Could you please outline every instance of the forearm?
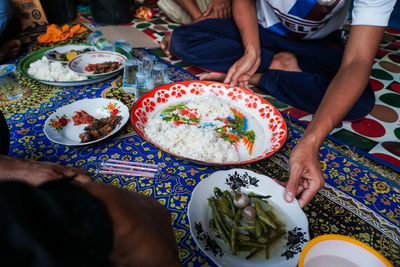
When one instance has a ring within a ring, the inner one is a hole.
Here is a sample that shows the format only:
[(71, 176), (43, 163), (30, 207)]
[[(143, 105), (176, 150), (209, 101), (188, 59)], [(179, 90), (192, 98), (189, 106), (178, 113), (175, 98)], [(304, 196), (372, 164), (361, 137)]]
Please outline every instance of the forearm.
[(257, 53), (258, 57), (260, 54), (260, 45), (258, 29), (258, 25), (256, 9), (255, 2), (254, 0), (232, 0), (232, 14), (236, 24), (239, 30), (244, 48), (245, 53), (251, 51)]
[(309, 139), (315, 146), (318, 149), (326, 137), (335, 126), (339, 124), (339, 123), (352, 107), (364, 90), (367, 83), (371, 68), (362, 62), (355, 62), (353, 63), (341, 68), (329, 86), (312, 120), (308, 126), (304, 134), (303, 139)]
[(0, 154), (0, 181), (9, 180), (16, 180), (25, 182), (34, 185), (38, 185), (42, 183), (47, 181), (65, 177), (75, 177), (74, 180), (80, 183), (91, 182), (91, 179), (87, 172), (81, 169), (65, 166), (52, 162), (48, 162), (29, 160), (6, 156)]
[(13, 180), (17, 180), (27, 182), (29, 182), (29, 179), (25, 176), (21, 175), (21, 172), (25, 169), (23, 168), (22, 167), (22, 163), (26, 161), (22, 159), (16, 159), (8, 156), (2, 155), (0, 155), (0, 181), (9, 180), (12, 178)]
[(350, 35), (347, 44), (342, 63), (336, 75), (330, 84), (311, 122), (303, 135), (303, 139), (308, 140), (318, 149), (326, 137), (330, 132), (343, 118), (349, 111), (362, 94), (367, 84), (376, 51), (384, 31), (383, 27), (365, 26), (357, 26)]

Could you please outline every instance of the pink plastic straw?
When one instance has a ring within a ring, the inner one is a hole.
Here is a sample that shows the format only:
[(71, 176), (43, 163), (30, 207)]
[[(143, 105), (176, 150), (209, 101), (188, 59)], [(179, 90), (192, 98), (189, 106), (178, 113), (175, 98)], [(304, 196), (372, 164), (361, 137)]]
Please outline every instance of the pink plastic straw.
[(159, 169), (158, 165), (145, 163), (133, 162), (118, 160), (110, 159), (100, 164), (101, 165), (99, 173), (105, 174), (109, 174), (129, 176), (138, 176), (145, 177), (154, 178), (157, 173), (158, 173)]

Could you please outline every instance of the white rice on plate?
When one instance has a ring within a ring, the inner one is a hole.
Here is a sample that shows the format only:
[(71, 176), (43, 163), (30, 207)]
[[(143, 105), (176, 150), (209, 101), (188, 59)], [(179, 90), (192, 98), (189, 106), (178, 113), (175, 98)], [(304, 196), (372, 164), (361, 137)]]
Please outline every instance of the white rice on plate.
[(79, 74), (69, 69), (68, 66), (59, 62), (49, 61), (47, 57), (43, 56), (42, 58), (30, 64), (28, 70), (27, 69), (28, 74), (35, 78), (40, 80), (65, 82), (74, 81), (79, 81), (88, 79), (87, 76)]
[(200, 125), (193, 125), (184, 123), (177, 125), (172, 121), (166, 121), (162, 119), (163, 114), (158, 114), (149, 120), (145, 126), (144, 132), (151, 141), (160, 147), (174, 154), (200, 161), (209, 162), (235, 162), (239, 161), (239, 154), (234, 145), (223, 139), (219, 136), (221, 135), (214, 130), (219, 126), (214, 121), (219, 117), (228, 117), (233, 115), (229, 105), (216, 97), (211, 96), (207, 96), (190, 101), (186, 103), (186, 107), (196, 111), (197, 117), (201, 119)]

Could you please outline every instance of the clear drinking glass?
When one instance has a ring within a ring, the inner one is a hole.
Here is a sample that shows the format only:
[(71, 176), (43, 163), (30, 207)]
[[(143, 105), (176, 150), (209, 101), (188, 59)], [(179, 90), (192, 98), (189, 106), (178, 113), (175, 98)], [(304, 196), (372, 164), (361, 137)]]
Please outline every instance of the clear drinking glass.
[(119, 53), (127, 57), (132, 49), (132, 47), (128, 41), (120, 39), (116, 39), (114, 43), (114, 47), (113, 49), (114, 51)]
[(154, 56), (146, 55), (142, 57), (142, 61), (141, 70), (143, 70), (147, 71), (151, 73), (153, 65), (156, 63), (156, 58)]
[(123, 82), (122, 89), (127, 93), (135, 93), (136, 79), (136, 74), (140, 69), (141, 62), (137, 59), (130, 59), (125, 61), (123, 77)]
[(151, 76), (149, 72), (144, 70), (141, 70), (136, 73), (135, 90), (135, 101), (136, 101), (147, 92), (146, 84), (146, 80), (148, 80)]
[(0, 65), (0, 88), (3, 94), (10, 100), (14, 100), (18, 99), (23, 96), (23, 91), (20, 85), (19, 86), (18, 78), (15, 65), (7, 64), (3, 65)]
[(107, 40), (100, 31), (99, 32), (98, 30), (91, 33), (88, 38), (88, 41), (91, 45), (96, 47), (101, 50), (107, 50), (112, 51), (113, 49), (113, 45), (109, 42)]
[(154, 65), (152, 69), (152, 75), (154, 82), (154, 86), (157, 87), (165, 84), (170, 83), (168, 71), (168, 67), (166, 64), (160, 63), (158, 63)]

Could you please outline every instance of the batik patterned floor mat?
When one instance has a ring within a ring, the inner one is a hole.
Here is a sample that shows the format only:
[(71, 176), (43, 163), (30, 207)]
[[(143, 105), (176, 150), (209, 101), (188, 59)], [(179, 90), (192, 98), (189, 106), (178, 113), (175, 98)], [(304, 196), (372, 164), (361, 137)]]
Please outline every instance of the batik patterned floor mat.
[[(125, 93), (121, 90), (121, 75), (111, 80), (89, 86), (65, 87), (48, 86), (27, 78), (21, 78), (23, 86), (28, 90), (24, 97), (14, 101), (0, 100), (0, 108), (5, 115), (10, 128), (11, 140), (10, 155), (30, 159), (56, 162), (85, 169), (98, 181), (152, 196), (171, 211), (174, 232), (178, 243), (181, 260), (184, 266), (215, 266), (215, 264), (199, 250), (189, 230), (187, 208), (194, 187), (213, 172), (226, 168), (200, 165), (169, 155), (152, 146), (135, 133), (130, 123), (116, 135), (101, 142), (86, 146), (78, 147), (63, 146), (49, 141), (43, 132), (43, 126), (48, 116), (58, 108), (66, 104), (85, 98), (107, 97), (121, 100), (131, 109), (133, 105), (133, 96)], [(400, 248), (400, 190), (398, 185), (359, 163), (345, 156), (329, 145), (323, 144), (320, 153), (322, 170), (326, 180), (326, 185), (304, 209), (309, 221), (311, 238), (324, 234), (341, 234), (353, 237), (372, 246), (386, 257), (396, 266), (400, 266), (400, 258), (398, 252)], [(252, 170), (282, 180), (288, 180), (288, 157), (303, 132), (288, 121), (288, 137), (283, 147), (271, 157), (261, 161), (237, 167)], [(102, 161), (110, 158), (159, 164), (162, 174), (156, 179), (144, 179), (113, 175), (103, 175), (96, 172)], [(172, 81), (190, 80), (194, 75), (175, 65), (168, 65)], [(139, 57), (150, 52), (142, 49), (133, 51), (135, 56)]]

